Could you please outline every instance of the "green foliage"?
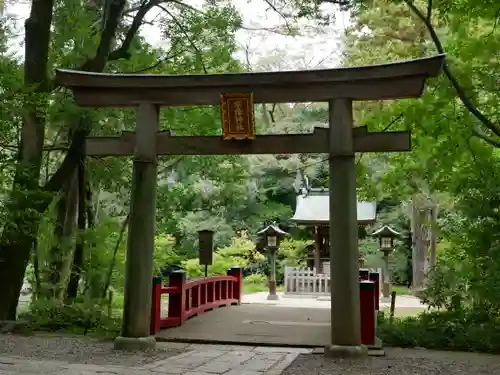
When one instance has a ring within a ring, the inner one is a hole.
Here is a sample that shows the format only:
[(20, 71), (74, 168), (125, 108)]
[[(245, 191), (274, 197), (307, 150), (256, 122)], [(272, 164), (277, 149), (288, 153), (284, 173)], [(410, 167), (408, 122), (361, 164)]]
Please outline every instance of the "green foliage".
[(465, 304), (471, 302), (471, 296), (467, 294), (468, 288), (466, 276), (468, 272), (464, 269), (467, 265), (458, 269), (452, 268), (448, 265), (441, 262), (429, 272), (427, 287), (422, 295), (422, 301), (430, 307), (455, 311), (461, 310)]
[(168, 265), (176, 265), (181, 262), (181, 258), (175, 251), (175, 240), (173, 237), (166, 235), (159, 235), (155, 237), (154, 260), (154, 269), (153, 273), (157, 275), (161, 274), (160, 269)]
[(244, 285), (262, 285), (266, 283), (267, 282), (267, 278), (265, 275), (261, 274), (253, 274), (244, 278)]
[(485, 313), (469, 310), (445, 312), (427, 312), (415, 317), (395, 318), (392, 323), (386, 318), (379, 319), (377, 335), (386, 345), (404, 347), (423, 347), (429, 349), (443, 349), (492, 353), (498, 353), (500, 349), (500, 320), (496, 317), (492, 317)]
[(262, 292), (269, 290), (268, 285), (268, 278), (265, 274), (257, 273), (256, 274), (252, 274), (245, 277), (243, 281), (243, 292), (246, 294)]
[(76, 301), (70, 304), (66, 304), (53, 299), (48, 300), (44, 299), (39, 299), (31, 305), (29, 313), (24, 314), (19, 318), (27, 319), (33, 329), (53, 331), (69, 330), (81, 333), (94, 332), (98, 331), (102, 333), (106, 331), (112, 333), (117, 333), (119, 330), (119, 321), (106, 313), (108, 309), (104, 302), (99, 300), (94, 300)]
[(280, 249), (278, 253), (278, 258), (280, 261), (280, 266), (282, 267), (286, 266), (295, 267), (299, 266), (304, 265), (304, 261), (307, 255), (306, 247), (313, 242), (310, 240), (296, 240), (287, 238), (282, 241), (280, 245)]
[(485, 18), (494, 19), (498, 18), (498, 3), (494, 0), (443, 0), (434, 5), (438, 10), (442, 11), (445, 16), (456, 16), (468, 19), (481, 17)]
[[(227, 275), (227, 270), (234, 266), (247, 267), (250, 263), (263, 260), (264, 259), (263, 255), (255, 251), (255, 245), (244, 235), (232, 239), (230, 245), (216, 250), (213, 257), (213, 264), (207, 268), (210, 275)], [(191, 259), (182, 262), (183, 267), (189, 276), (193, 278), (204, 276), (204, 266), (199, 264), (199, 258)]]
[(442, 218), (442, 230), (448, 241), (444, 250), (441, 250), (438, 265), (430, 272), (427, 290), (424, 295), (427, 302), (438, 308), (446, 308), (453, 311), (465, 308), (487, 312), (496, 317), (500, 308), (500, 299), (497, 292), (500, 285), (500, 238), (498, 234), (500, 230), (498, 207), (498, 198), (500, 194), (498, 183), (500, 176), (500, 160), (496, 153), (484, 151), (486, 159), (480, 153), (472, 164), (462, 167), (462, 173), (456, 177), (456, 185), (450, 186), (455, 197), (454, 211), (449, 212)]

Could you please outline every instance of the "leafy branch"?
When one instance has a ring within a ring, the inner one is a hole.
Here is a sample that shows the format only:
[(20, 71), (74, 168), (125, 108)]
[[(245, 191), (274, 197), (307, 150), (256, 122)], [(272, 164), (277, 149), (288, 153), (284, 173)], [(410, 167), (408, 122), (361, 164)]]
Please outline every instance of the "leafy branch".
[(149, 66), (129, 73), (130, 74), (137, 74), (146, 72), (155, 68), (159, 66), (163, 63), (174, 58), (179, 56), (186, 52), (186, 50), (183, 50), (178, 52), (171, 55), (168, 55), (158, 59), (155, 63)]
[(186, 29), (172, 13), (164, 7), (162, 5), (158, 4), (157, 6), (170, 16), (173, 22), (177, 25), (181, 32), (182, 32), (193, 49), (198, 56), (199, 59), (202, 66), (202, 68), (205, 74), (208, 74), (208, 70), (203, 60), (203, 55), (202, 53), (196, 45), (192, 38), (189, 35)]
[[(107, 12), (99, 44), (94, 57), (87, 60), (79, 69), (85, 71), (100, 72), (104, 70), (106, 65), (109, 61), (117, 60), (123, 58), (127, 59), (131, 57), (129, 51), (132, 42), (144, 21), (146, 14), (155, 6), (160, 3), (166, 1), (160, 0), (142, 0), (130, 26), (125, 34), (125, 38), (118, 49), (112, 50), (119, 24), (125, 8), (126, 0), (112, 0)], [(71, 143), (67, 153), (61, 165), (55, 173), (43, 187), (44, 191), (59, 191), (65, 182), (67, 177), (72, 173), (80, 159), (80, 155), (84, 152), (84, 146), (85, 138), (90, 135), (91, 127), (91, 122), (89, 113), (85, 112), (80, 118), (77, 126), (72, 136)]]
[(285, 23), (286, 28), (291, 36), (292, 35), (294, 34), (294, 31), (288, 21), (289, 16), (277, 8), (275, 4), (273, 4), (271, 0), (264, 0), (265, 2), (269, 7), (271, 9), (281, 17)]
[[(468, 97), (463, 86), (459, 83), (457, 78), (453, 74), (446, 60), (443, 65), (443, 71), (453, 86), (460, 100), (470, 113), (476, 117), (480, 122), (496, 136), (500, 137), (500, 125), (494, 123), (476, 107)], [(440, 54), (444, 54), (445, 52), (444, 48), (431, 21), (432, 9), (432, 0), (428, 0), (427, 7), (427, 12), (425, 16), (415, 5), (412, 0), (403, 0), (417, 17), (423, 22), (426, 27), (437, 50)], [(491, 137), (484, 132), (476, 128), (473, 129), (473, 134), (479, 138), (496, 147), (500, 148), (500, 142)]]

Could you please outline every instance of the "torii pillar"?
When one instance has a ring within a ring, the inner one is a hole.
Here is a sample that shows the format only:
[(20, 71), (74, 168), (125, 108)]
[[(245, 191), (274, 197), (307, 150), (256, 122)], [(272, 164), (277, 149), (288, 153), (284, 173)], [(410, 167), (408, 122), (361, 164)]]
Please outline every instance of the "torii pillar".
[(325, 354), (333, 356), (353, 356), (366, 354), (366, 348), (361, 345), (360, 310), (358, 263), (357, 199), (356, 194), (356, 171), (352, 132), (353, 123), (352, 118), (352, 102), (347, 99), (336, 99), (329, 101), (329, 209), (330, 224), (329, 226), (331, 309), (331, 345), (325, 348)]
[(137, 106), (136, 113), (136, 138), (133, 163), (132, 186), (131, 191), (126, 262), (124, 297), (123, 320), (121, 334), (115, 340), (115, 349), (149, 349), (156, 347), (156, 338), (150, 335), (151, 308), (152, 302), (151, 298), (154, 242), (156, 223), (157, 162), (156, 141), (156, 135), (159, 128), (159, 107), (152, 103), (142, 103)]

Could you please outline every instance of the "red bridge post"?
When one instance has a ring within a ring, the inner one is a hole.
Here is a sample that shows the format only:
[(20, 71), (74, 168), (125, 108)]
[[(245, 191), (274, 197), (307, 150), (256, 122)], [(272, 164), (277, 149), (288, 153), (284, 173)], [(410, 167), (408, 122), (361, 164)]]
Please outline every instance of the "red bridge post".
[(374, 345), (375, 343), (375, 285), (372, 281), (366, 280), (362, 280), (360, 283), (360, 296), (361, 318), (361, 341), (363, 345)]
[(154, 276), (153, 279), (152, 292), (151, 299), (152, 297), (151, 306), (151, 320), (150, 333), (153, 335), (157, 333), (161, 328), (161, 289), (162, 279), (158, 276)]
[(359, 269), (359, 279), (362, 280), (369, 280), (369, 270), (367, 269)]
[(238, 304), (242, 303), (241, 302), (242, 291), (243, 285), (243, 268), (241, 267), (232, 267), (227, 271), (227, 275), (230, 276), (234, 277), (238, 280), (233, 285), (232, 294), (231, 298), (236, 299), (238, 300)]
[(169, 318), (176, 319), (179, 321), (179, 325), (183, 324), (185, 320), (186, 302), (186, 275), (184, 271), (180, 270), (175, 270), (177, 271), (172, 272), (169, 278), (169, 287), (173, 287), (178, 289), (178, 292), (176, 293), (169, 294), (168, 315)]
[(375, 310), (379, 312), (380, 292), (380, 276), (379, 272), (370, 272), (369, 275), (369, 280), (373, 282), (375, 285), (374, 295), (375, 301)]

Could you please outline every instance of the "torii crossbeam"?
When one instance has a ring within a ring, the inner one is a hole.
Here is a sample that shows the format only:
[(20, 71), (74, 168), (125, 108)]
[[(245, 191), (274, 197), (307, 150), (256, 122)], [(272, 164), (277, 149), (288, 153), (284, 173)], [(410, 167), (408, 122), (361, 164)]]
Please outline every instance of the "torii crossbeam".
[[(155, 229), (157, 156), (170, 154), (187, 155), (246, 154), (329, 153), (331, 296), (331, 343), (325, 352), (337, 355), (361, 351), (360, 318), (358, 273), (358, 248), (355, 152), (406, 151), (410, 149), (409, 132), (370, 133), (363, 127), (353, 129), (352, 102), (358, 100), (376, 100), (414, 98), (421, 95), (427, 78), (437, 76), (441, 71), (445, 56), (439, 56), (381, 65), (336, 69), (256, 73), (189, 75), (146, 75), (104, 74), (61, 70), (57, 70), (57, 82), (73, 91), (77, 104), (84, 107), (137, 107), (136, 133), (123, 133), (121, 137), (101, 138), (91, 137), (86, 140), (87, 155), (116, 156), (134, 155), (133, 179), (127, 254), (124, 315), (121, 336), (114, 342), (118, 347), (134, 341), (153, 346), (155, 341), (149, 337), (150, 325), (153, 246)], [(243, 98), (234, 109), (228, 101), (224, 102), (238, 122), (238, 127), (247, 120), (242, 117), (242, 108), (246, 106), (253, 109), (253, 103), (329, 102), (329, 128), (316, 128), (312, 134), (290, 135), (255, 135), (254, 127), (244, 128), (249, 131), (244, 140), (226, 140), (232, 136), (245, 138), (245, 134), (226, 132), (224, 137), (177, 137), (165, 132), (159, 132), (159, 106), (218, 105), (223, 95), (239, 95)]]
[[(329, 128), (316, 127), (312, 134), (261, 135), (257, 135), (254, 140), (229, 142), (218, 136), (173, 136), (170, 131), (156, 132), (156, 155), (216, 155), (247, 154), (283, 154), (306, 153), (328, 153), (330, 149), (328, 137)], [(386, 132), (379, 132), (369, 133), (366, 127), (355, 127), (352, 132), (354, 152), (390, 152), (407, 151), (411, 150), (410, 139), (410, 132), (406, 131)], [(88, 137), (86, 141), (86, 156), (128, 156), (133, 155), (136, 142), (136, 132), (123, 132), (121, 136), (115, 137)]]

